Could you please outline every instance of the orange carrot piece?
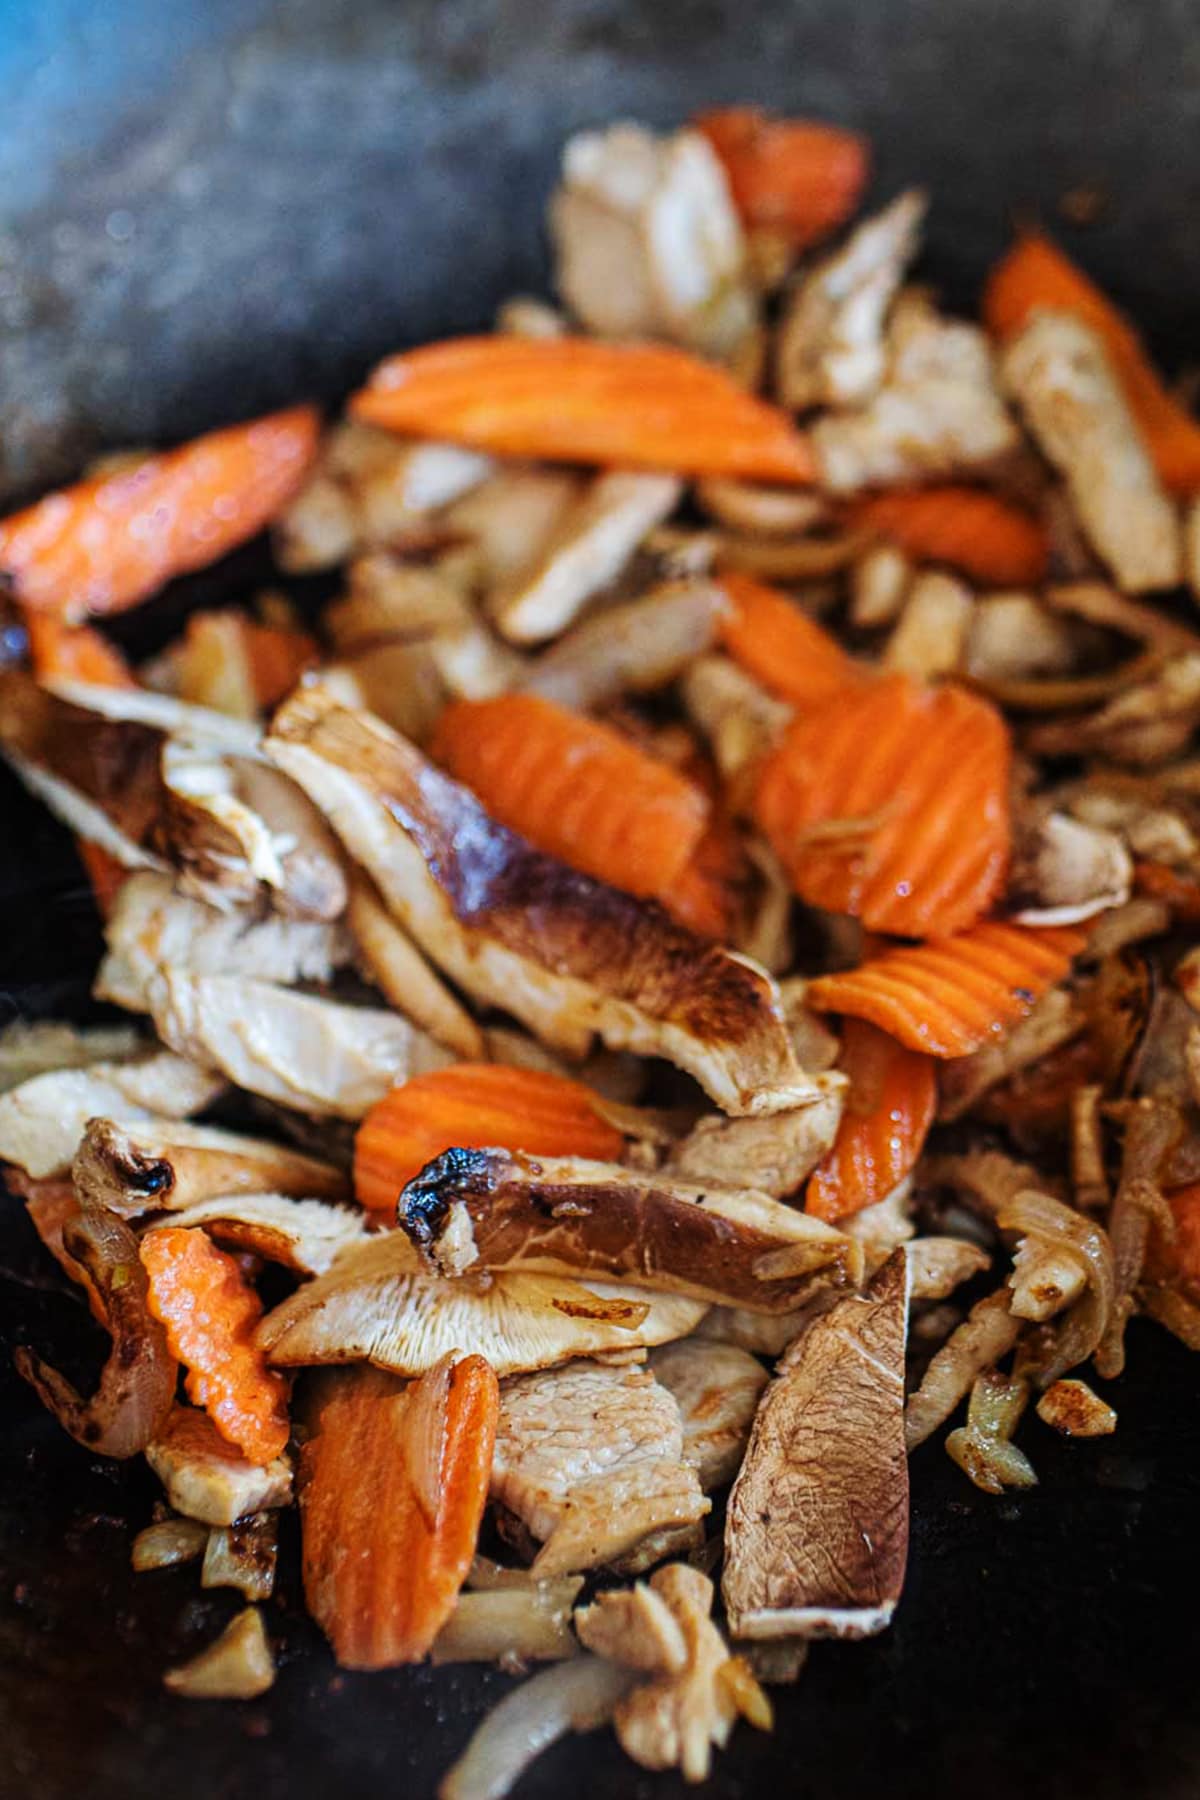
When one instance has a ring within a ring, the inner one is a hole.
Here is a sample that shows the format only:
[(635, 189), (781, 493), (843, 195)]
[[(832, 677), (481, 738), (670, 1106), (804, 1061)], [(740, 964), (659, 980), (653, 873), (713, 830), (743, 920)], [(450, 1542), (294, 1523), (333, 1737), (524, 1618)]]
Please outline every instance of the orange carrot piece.
[(285, 1380), (268, 1366), (253, 1337), (262, 1313), (262, 1304), (233, 1257), (217, 1247), (202, 1230), (169, 1227), (151, 1231), (141, 1240), (141, 1258), (149, 1279), (148, 1310), (164, 1326), (172, 1355), (187, 1368), (186, 1390), (193, 1403), (204, 1408), (224, 1438), (256, 1466), (268, 1463), (285, 1449), (289, 1434)]
[(1036, 309), (1067, 311), (1097, 333), (1104, 345), (1163, 482), (1177, 493), (1188, 494), (1200, 489), (1200, 424), (1168, 389), (1151, 361), (1141, 337), (1120, 309), (1045, 235), (1034, 233), (1022, 237), (994, 268), (983, 292), (983, 315), (990, 330), (1002, 340), (1014, 335)]
[(846, 1021), (838, 1066), (850, 1077), (850, 1089), (835, 1143), (811, 1175), (806, 1192), (805, 1210), (831, 1223), (884, 1199), (915, 1166), (936, 1113), (937, 1087), (933, 1058), (909, 1049), (865, 1021), (852, 1018)]
[(643, 898), (669, 893), (699, 844), (709, 818), (709, 802), (697, 786), (610, 727), (535, 695), (511, 694), (488, 700), (454, 702), (443, 711), (432, 741), (432, 754), (453, 776), (471, 788), (494, 816), (545, 852), (583, 872)]
[(498, 1381), (489, 1364), (477, 1354), (456, 1359), (454, 1352), (408, 1387), (380, 1370), (360, 1368), (328, 1378), (301, 1456), (300, 1481), (303, 1580), (307, 1606), (328, 1637), (340, 1665), (371, 1670), (422, 1660), (452, 1611), (474, 1555), (489, 1485), (499, 1405)]
[(320, 651), (313, 637), (301, 631), (260, 623), (232, 609), (195, 612), (187, 621), (179, 667), (179, 692), (183, 699), (240, 717), (252, 718), (276, 705), (292, 688), (306, 669), (319, 662)]
[(119, 891), (132, 872), (98, 844), (82, 838), (76, 838), (75, 847), (86, 874), (100, 918), (107, 922)]
[(147, 597), (175, 576), (211, 563), (260, 530), (296, 492), (316, 451), (319, 423), (315, 409), (299, 407), (212, 433), (108, 475), (100, 475), (49, 495), (29, 508), (0, 522), (0, 567), (13, 581), (17, 598), (28, 607), (76, 620), (88, 614), (122, 610)]
[(867, 1020), (910, 1049), (943, 1059), (970, 1054), (1026, 1016), (1039, 998), (1066, 975), (1073, 957), (1087, 944), (1087, 933), (1074, 928), (1029, 928), (991, 920), (942, 943), (892, 947), (853, 970), (817, 978), (808, 985), (806, 1000), (813, 1008)]
[(871, 929), (896, 935), (942, 937), (966, 929), (988, 909), (1002, 887), (1010, 849), (1009, 782), (1010, 746), (1005, 723), (992, 704), (953, 685), (928, 690), (904, 674), (892, 674), (844, 692), (825, 706), (796, 717), (762, 768), (755, 798), (756, 816), (801, 899), (826, 910), (860, 917)]
[(1177, 918), (1189, 923), (1200, 923), (1200, 883), (1192, 877), (1180, 873), (1163, 863), (1146, 859), (1136, 859), (1134, 865), (1134, 885), (1137, 892), (1148, 897), (1160, 900), (1169, 906)]
[(120, 688), (137, 687), (135, 677), (118, 648), (91, 626), (70, 626), (54, 615), (31, 610), (24, 615), (31, 661), (35, 676), (44, 681), (63, 680)]
[(788, 596), (744, 574), (731, 572), (721, 576), (721, 584), (732, 603), (720, 626), (721, 643), (736, 661), (767, 688), (798, 706), (818, 705), (851, 684), (870, 678), (831, 635), (811, 619)]
[(582, 1084), (550, 1072), (488, 1064), (460, 1063), (416, 1077), (393, 1089), (369, 1111), (356, 1133), (354, 1167), (355, 1195), (367, 1209), (394, 1211), (401, 1191), (427, 1164), (451, 1148), (500, 1148), (546, 1156), (573, 1155), (604, 1161), (617, 1160), (624, 1146), (620, 1132), (598, 1114), (592, 1092)]
[(870, 152), (867, 140), (852, 131), (813, 121), (775, 118), (754, 107), (729, 107), (698, 114), (694, 125), (709, 139), (726, 169), (736, 207), (746, 226), (777, 231), (797, 251), (815, 244), (847, 222), (858, 206), (869, 174)]
[(459, 338), (433, 344), (386, 359), (349, 403), (353, 417), (396, 432), (454, 442), (496, 454), (632, 468), (672, 469), (686, 474), (735, 475), (784, 483), (811, 483), (816, 471), (809, 445), (782, 411), (750, 394), (721, 369), (683, 351), (662, 345), (614, 343), (574, 337), (540, 340), (500, 335)]
[(868, 497), (847, 507), (847, 521), (855, 528), (874, 532), (894, 543), (916, 560), (949, 564), (980, 583), (998, 586), (1018, 586), (1040, 582), (1046, 573), (1050, 540), (1044, 527), (1022, 509), (990, 493), (968, 487), (947, 485), (919, 490), (888, 492)]

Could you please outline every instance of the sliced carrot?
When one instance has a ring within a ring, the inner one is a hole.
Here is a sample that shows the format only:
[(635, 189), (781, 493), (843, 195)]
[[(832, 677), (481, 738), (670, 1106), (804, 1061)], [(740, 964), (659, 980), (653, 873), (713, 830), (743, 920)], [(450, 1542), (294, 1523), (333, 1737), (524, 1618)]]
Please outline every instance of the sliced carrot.
[(316, 451), (319, 423), (313, 408), (300, 407), (208, 434), (182, 446), (49, 495), (30, 508), (0, 522), (0, 567), (13, 581), (17, 598), (26, 606), (75, 620), (89, 614), (123, 610), (148, 596), (176, 575), (210, 564), (261, 529), (296, 492)]
[(1168, 389), (1152, 363), (1140, 335), (1119, 308), (1045, 235), (1032, 233), (1022, 237), (994, 268), (984, 290), (983, 311), (988, 328), (1002, 340), (1015, 335), (1036, 309), (1064, 310), (1082, 321), (1100, 336), (1165, 485), (1184, 495), (1200, 489), (1200, 424)]
[(135, 677), (118, 648), (91, 626), (69, 626), (54, 615), (31, 610), (24, 615), (31, 662), (35, 675), (42, 681), (61, 680), (124, 688), (137, 687)]
[(849, 1077), (850, 1089), (835, 1143), (809, 1179), (805, 1209), (830, 1223), (883, 1200), (915, 1166), (937, 1110), (937, 1082), (932, 1058), (909, 1049), (865, 1021), (850, 1018), (844, 1028), (839, 1066)]
[(118, 893), (132, 872), (100, 845), (82, 838), (76, 838), (75, 846), (86, 874), (100, 918), (105, 921), (109, 918)]
[(908, 936), (944, 937), (967, 928), (987, 910), (1002, 887), (1010, 849), (1009, 738), (1003, 719), (990, 703), (953, 685), (928, 690), (901, 673), (844, 690), (840, 697), (794, 719), (762, 768), (755, 798), (755, 814), (801, 899), (829, 911), (860, 917), (872, 930)]
[(487, 1064), (460, 1063), (416, 1077), (393, 1089), (369, 1111), (356, 1134), (354, 1166), (355, 1193), (366, 1209), (394, 1211), (402, 1188), (431, 1161), (451, 1148), (499, 1148), (546, 1156), (573, 1155), (611, 1162), (620, 1156), (624, 1143), (618, 1130), (598, 1115), (593, 1094), (583, 1084), (549, 1072)]
[(843, 225), (857, 209), (869, 174), (870, 152), (866, 139), (852, 131), (813, 121), (775, 118), (754, 107), (730, 107), (703, 112), (693, 121), (713, 146), (725, 167), (736, 207), (747, 226), (777, 231), (796, 250), (807, 248)]
[(305, 670), (319, 662), (319, 649), (312, 636), (297, 630), (258, 623), (239, 611), (197, 611), (188, 618), (179, 665), (179, 690), (182, 698), (234, 716), (252, 718), (274, 706), (291, 690)]
[(498, 1382), (489, 1364), (477, 1354), (456, 1359), (454, 1352), (408, 1387), (383, 1371), (361, 1368), (329, 1378), (301, 1456), (300, 1484), (303, 1578), (308, 1607), (328, 1637), (340, 1665), (370, 1669), (421, 1661), (452, 1611), (474, 1555), (489, 1486), (499, 1404)]
[(870, 677), (845, 651), (834, 637), (804, 613), (799, 606), (782, 593), (742, 573), (729, 572), (720, 578), (732, 606), (720, 624), (720, 641), (738, 663), (773, 692), (799, 706), (820, 704), (851, 684)]
[(670, 892), (698, 846), (709, 818), (709, 803), (700, 788), (611, 728), (535, 695), (513, 694), (490, 700), (454, 702), (443, 711), (433, 738), (432, 755), (456, 778), (472, 789), (494, 816), (543, 851), (588, 874), (638, 896), (655, 897)]
[(1050, 540), (1044, 527), (1021, 508), (982, 490), (959, 486), (945, 486), (883, 493), (852, 503), (845, 512), (852, 527), (875, 532), (897, 545), (915, 560), (948, 564), (981, 583), (998, 586), (1015, 586), (1040, 582), (1046, 573)]
[(349, 405), (356, 418), (392, 431), (459, 443), (497, 454), (633, 468), (671, 469), (688, 474), (729, 474), (785, 483), (810, 483), (816, 469), (808, 444), (782, 411), (754, 397), (717, 367), (683, 351), (660, 345), (615, 343), (572, 337), (537, 339), (498, 335), (461, 338), (433, 344), (384, 360)]
[(172, 1355), (187, 1368), (186, 1389), (191, 1401), (205, 1409), (224, 1438), (254, 1464), (266, 1464), (285, 1449), (289, 1434), (285, 1380), (268, 1366), (253, 1338), (263, 1307), (232, 1256), (218, 1248), (202, 1230), (169, 1227), (151, 1231), (141, 1240), (141, 1258), (149, 1279), (149, 1311), (164, 1326)]
[(1146, 859), (1137, 859), (1134, 864), (1134, 883), (1137, 893), (1165, 902), (1179, 919), (1189, 923), (1200, 923), (1200, 883), (1195, 878), (1178, 872), (1166, 864)]
[(1028, 1014), (1038, 999), (1065, 976), (1075, 955), (1087, 944), (1087, 933), (1074, 928), (1029, 928), (992, 920), (941, 943), (893, 947), (852, 970), (816, 978), (806, 989), (806, 1002), (814, 1008), (867, 1020), (911, 1049), (942, 1058), (967, 1055), (997, 1037)]

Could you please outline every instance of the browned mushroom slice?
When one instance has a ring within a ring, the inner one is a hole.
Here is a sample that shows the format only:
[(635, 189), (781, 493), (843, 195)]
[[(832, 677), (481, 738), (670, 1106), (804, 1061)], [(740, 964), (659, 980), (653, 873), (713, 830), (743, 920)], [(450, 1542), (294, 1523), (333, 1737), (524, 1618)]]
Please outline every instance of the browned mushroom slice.
[(151, 1211), (182, 1209), (210, 1199), (271, 1192), (315, 1199), (342, 1199), (348, 1195), (349, 1181), (339, 1170), (280, 1144), (204, 1126), (190, 1126), (161, 1120), (131, 1121), (93, 1115), (89, 1120), (72, 1163), (72, 1177), (80, 1194), (123, 1217), (132, 1218)]
[(692, 1337), (653, 1350), (648, 1363), (654, 1378), (673, 1394), (682, 1417), (684, 1457), (696, 1467), (701, 1487), (707, 1492), (732, 1480), (740, 1465), (760, 1397), (769, 1377), (759, 1360), (736, 1346)]
[(1133, 877), (1133, 862), (1121, 837), (1111, 830), (1083, 823), (1061, 812), (1051, 812), (1037, 822), (1025, 841), (1019, 844), (1009, 878), (1008, 900), (1017, 921), (1030, 925), (1057, 926), (1077, 923), (1128, 901)]
[(551, 1044), (582, 1055), (597, 1032), (611, 1048), (664, 1056), (694, 1075), (723, 1109), (736, 1114), (773, 1112), (815, 1101), (820, 1090), (795, 1061), (774, 983), (762, 969), (673, 925), (660, 910), (567, 869), (491, 819), (469, 791), (434, 769), (415, 748), (373, 718), (346, 710), (315, 687), (297, 692), (277, 716), (268, 745), (271, 756), (320, 805), (347, 847), (373, 876), (388, 905), (434, 962), (471, 994), (513, 1013)]
[(303, 1275), (317, 1276), (326, 1273), (340, 1254), (369, 1237), (366, 1217), (360, 1210), (332, 1205), (316, 1199), (298, 1199), (275, 1193), (246, 1194), (205, 1200), (179, 1210), (150, 1227), (202, 1228), (224, 1245), (252, 1253)]
[(833, 1144), (841, 1118), (846, 1084), (844, 1075), (828, 1074), (816, 1078), (822, 1097), (812, 1105), (759, 1118), (730, 1119), (714, 1115), (703, 1119), (671, 1150), (667, 1163), (672, 1173), (693, 1181), (712, 1181), (727, 1185), (748, 1185), (775, 1198), (794, 1194), (799, 1186)]
[(402, 1232), (387, 1232), (345, 1252), (326, 1274), (303, 1286), (264, 1319), (258, 1338), (272, 1361), (285, 1366), (367, 1360), (410, 1378), (424, 1373), (449, 1351), (484, 1354), (500, 1376), (553, 1366), (572, 1358), (610, 1350), (625, 1351), (668, 1341), (692, 1331), (706, 1309), (694, 1300), (595, 1281), (582, 1282), (523, 1270), (447, 1280), (417, 1272), (416, 1251)]
[(228, 1526), (250, 1514), (287, 1505), (292, 1495), (292, 1467), (285, 1455), (261, 1467), (250, 1463), (217, 1432), (208, 1415), (193, 1407), (175, 1405), (157, 1438), (146, 1449), (146, 1459), (162, 1483), (175, 1511), (213, 1526)]
[(226, 1088), (224, 1078), (168, 1051), (127, 1061), (98, 1061), (84, 1068), (63, 1069), (36, 1076), (0, 1095), (0, 1161), (14, 1163), (37, 1179), (67, 1172), (89, 1119), (98, 1116), (116, 1117), (127, 1122), (149, 1122), (156, 1114), (178, 1119), (202, 1110)]
[(346, 920), (364, 972), (379, 988), (387, 1000), (442, 1044), (466, 1060), (486, 1061), (485, 1040), (479, 1026), (432, 968), (414, 942), (386, 908), (373, 884), (359, 873), (352, 881)]
[(908, 1304), (907, 1253), (899, 1248), (862, 1295), (847, 1296), (817, 1318), (790, 1347), (759, 1408), (745, 1460), (729, 1500), (722, 1592), (733, 1635), (754, 1638), (790, 1636), (860, 1636), (879, 1631), (889, 1623), (902, 1588), (908, 1541), (908, 1479), (904, 1432), (904, 1360)]
[(862, 1247), (825, 1223), (756, 1191), (698, 1184), (577, 1158), (534, 1158), (501, 1150), (454, 1149), (434, 1161), (402, 1190), (396, 1219), (435, 1268), (454, 1276), (466, 1269), (530, 1268), (545, 1271), (584, 1272), (633, 1281), (646, 1287), (775, 1313), (794, 1307), (818, 1272), (850, 1282), (862, 1273)]
[(680, 1412), (672, 1396), (643, 1368), (614, 1368), (591, 1361), (577, 1361), (565, 1367), (522, 1376), (503, 1385), (492, 1473), (491, 1497), (517, 1517), (541, 1545), (533, 1572), (544, 1577), (598, 1566), (626, 1556), (651, 1534), (693, 1526), (710, 1510), (691, 1464), (685, 1460)]

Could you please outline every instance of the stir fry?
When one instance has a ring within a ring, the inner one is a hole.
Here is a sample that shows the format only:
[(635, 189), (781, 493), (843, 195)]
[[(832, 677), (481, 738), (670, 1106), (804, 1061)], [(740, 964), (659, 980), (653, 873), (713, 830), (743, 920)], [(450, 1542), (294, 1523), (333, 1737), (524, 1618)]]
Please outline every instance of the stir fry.
[[(662, 136), (625, 123), (571, 139), (548, 213), (559, 303), (516, 296), (488, 332), (388, 357), (331, 423), (303, 406), (163, 452), (115, 457), (0, 525), (0, 566), (27, 651), (0, 671), (0, 755), (75, 835), (106, 929), (94, 993), (128, 1024), (17, 1023), (0, 1036), (0, 1156), (9, 1190), (112, 1342), (90, 1397), (29, 1344), (16, 1364), (64, 1430), (95, 1454), (148, 1460), (164, 1496), (131, 1547), (138, 1571), (197, 1562), (202, 1584), (237, 1589), (245, 1610), (166, 1686), (188, 1698), (257, 1696), (275, 1677), (268, 1623), (281, 1510), (298, 1507), (306, 1605), (346, 1668), (490, 1660), (523, 1675), (443, 1781), (443, 1800), (502, 1795), (556, 1737), (609, 1723), (635, 1763), (702, 1781), (739, 1720), (770, 1730), (768, 1685), (796, 1680), (810, 1640), (880, 1632), (901, 1600), (908, 1543), (908, 1454), (932, 1436), (985, 1495), (1034, 1486), (1045, 1430), (1086, 1439), (1119, 1428), (1111, 1396), (1135, 1314), (1200, 1349), (1200, 915), (1200, 630), (1200, 427), (1154, 369), (1135, 327), (1045, 235), (1024, 234), (990, 273), (978, 322), (949, 316), (915, 275), (928, 199), (914, 190), (862, 215), (870, 150), (854, 133), (735, 108)], [(192, 611), (182, 635), (135, 668), (106, 621), (270, 526), (280, 585), (236, 608)]]

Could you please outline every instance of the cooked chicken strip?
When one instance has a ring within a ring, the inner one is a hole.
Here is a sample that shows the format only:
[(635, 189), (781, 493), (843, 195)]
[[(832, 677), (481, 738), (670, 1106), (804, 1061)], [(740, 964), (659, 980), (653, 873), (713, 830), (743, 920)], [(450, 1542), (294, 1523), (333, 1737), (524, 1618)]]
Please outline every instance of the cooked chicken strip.
[(205, 1125), (191, 1126), (167, 1120), (121, 1123), (97, 1115), (89, 1118), (71, 1166), (77, 1193), (126, 1219), (159, 1210), (175, 1211), (216, 1197), (232, 1202), (237, 1195), (271, 1192), (308, 1198), (341, 1199), (349, 1196), (349, 1182), (342, 1172), (286, 1146)]
[(583, 621), (530, 664), (519, 686), (574, 710), (589, 711), (626, 693), (650, 692), (672, 681), (698, 656), (708, 651), (729, 604), (723, 589), (709, 581), (694, 578), (666, 584), (639, 598), (610, 606), (594, 617)]
[(769, 1377), (759, 1360), (738, 1347), (692, 1336), (654, 1350), (649, 1358), (650, 1373), (673, 1394), (682, 1417), (684, 1458), (696, 1467), (701, 1487), (708, 1493), (732, 1480), (740, 1466), (760, 1397)]
[(348, 1006), (241, 977), (197, 975), (174, 969), (158, 969), (147, 984), (147, 998), (154, 1023), (164, 1041), (173, 1048), (221, 1070), (235, 1085), (304, 1112), (358, 1119), (393, 1086), (415, 1074), (444, 1066), (456, 1058), (408, 1020), (381, 1009)]
[(919, 573), (911, 583), (899, 619), (886, 644), (882, 659), (886, 668), (903, 671), (923, 680), (931, 680), (958, 670), (964, 661), (975, 600), (970, 588), (958, 578), (942, 571), (929, 570)]
[(146, 1459), (163, 1484), (170, 1504), (177, 1512), (215, 1527), (229, 1526), (246, 1515), (288, 1505), (292, 1491), (292, 1467), (286, 1455), (260, 1467), (250, 1463), (219, 1434), (207, 1415), (195, 1408), (177, 1405), (172, 1409), (157, 1439), (146, 1448)]
[(749, 1448), (729, 1501), (722, 1592), (733, 1635), (754, 1638), (792, 1636), (861, 1636), (883, 1629), (890, 1621), (903, 1584), (908, 1538), (908, 1480), (904, 1433), (904, 1363), (908, 1302), (907, 1252), (898, 1248), (864, 1294), (845, 1297), (816, 1319), (788, 1350), (756, 1416)]
[(815, 1078), (822, 1097), (812, 1105), (755, 1119), (704, 1118), (672, 1149), (667, 1158), (667, 1168), (685, 1179), (751, 1187), (777, 1198), (792, 1195), (833, 1144), (840, 1123), (847, 1085), (845, 1077), (835, 1072)]
[(250, 1193), (204, 1200), (180, 1210), (161, 1221), (162, 1226), (205, 1229), (217, 1242), (280, 1264), (302, 1275), (316, 1276), (326, 1273), (340, 1254), (369, 1236), (365, 1215), (360, 1209), (334, 1206), (317, 1199), (294, 1199), (283, 1194)]
[(1002, 373), (1043, 453), (1063, 473), (1076, 511), (1095, 550), (1111, 568), (1120, 586), (1132, 592), (1169, 588), (1181, 579), (1181, 546), (1178, 516), (1163, 488), (1100, 338), (1082, 321), (1065, 313), (1037, 312), (1006, 349)]
[(490, 818), (470, 792), (440, 773), (409, 744), (368, 716), (348, 712), (314, 687), (297, 693), (277, 715), (269, 742), (270, 755), (320, 804), (351, 853), (369, 870), (391, 910), (435, 963), (473, 996), (505, 1008), (550, 1043), (581, 1056), (596, 1032), (610, 1048), (664, 1056), (695, 1076), (721, 1108), (732, 1113), (767, 1113), (814, 1102), (821, 1092), (795, 1061), (773, 981), (746, 959), (705, 944), (668, 922), (662, 913), (543, 856)]
[(85, 1068), (55, 1071), (36, 1076), (0, 1095), (0, 1161), (15, 1163), (36, 1179), (61, 1174), (69, 1169), (89, 1119), (99, 1116), (115, 1117), (129, 1123), (153, 1121), (155, 1114), (181, 1119), (208, 1106), (225, 1088), (225, 1079), (165, 1050), (150, 1056), (125, 1062), (94, 1062)]
[(811, 1216), (752, 1190), (681, 1181), (665, 1174), (643, 1175), (616, 1165), (571, 1158), (535, 1158), (501, 1150), (450, 1149), (405, 1186), (397, 1206), (397, 1222), (440, 1273), (458, 1275), (469, 1269), (531, 1268), (545, 1271), (587, 1272), (710, 1301), (729, 1302), (769, 1313), (794, 1308), (818, 1272), (838, 1282), (857, 1281), (862, 1269), (861, 1249), (853, 1240)]
[(467, 540), (478, 563), (480, 575), (485, 587), (500, 588), (513, 584), (524, 572), (537, 565), (586, 487), (586, 478), (563, 469), (524, 467), (503, 466), (477, 489), (447, 509), (441, 524), (457, 539)]
[(518, 1377), (502, 1386), (490, 1495), (518, 1518), (543, 1545), (532, 1568), (540, 1578), (598, 1566), (630, 1552), (651, 1532), (694, 1525), (710, 1510), (692, 1466), (684, 1460), (682, 1427), (676, 1401), (646, 1370), (578, 1361), (565, 1367)]
[(798, 411), (817, 406), (855, 406), (867, 401), (880, 385), (885, 372), (884, 320), (917, 247), (928, 200), (919, 190), (910, 190), (858, 226), (840, 248), (803, 275), (786, 300), (777, 343), (776, 387), (782, 404)]

